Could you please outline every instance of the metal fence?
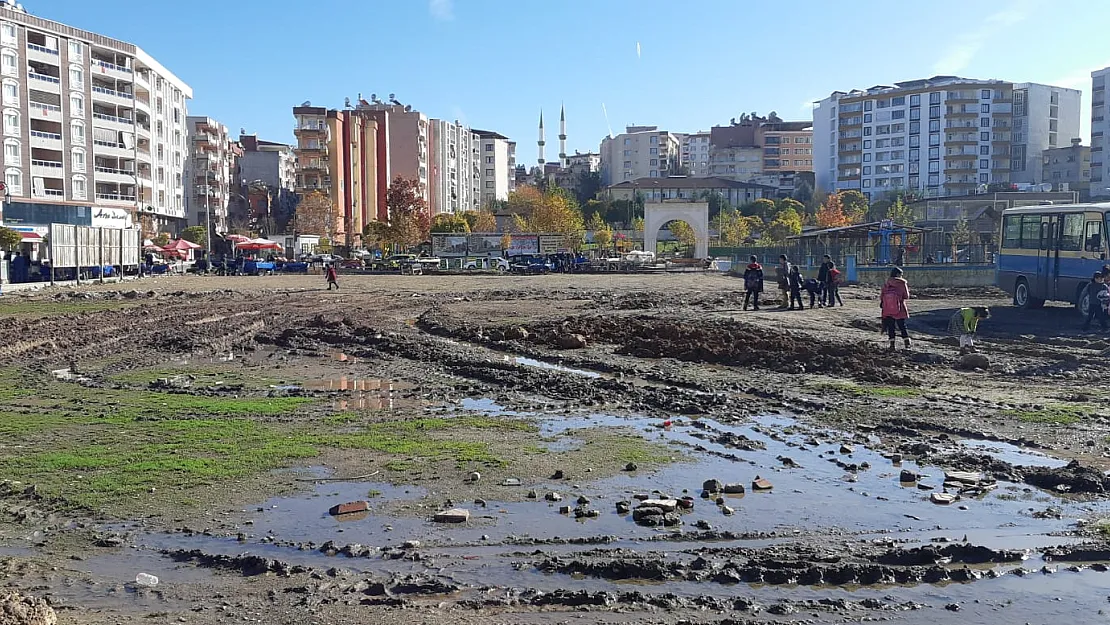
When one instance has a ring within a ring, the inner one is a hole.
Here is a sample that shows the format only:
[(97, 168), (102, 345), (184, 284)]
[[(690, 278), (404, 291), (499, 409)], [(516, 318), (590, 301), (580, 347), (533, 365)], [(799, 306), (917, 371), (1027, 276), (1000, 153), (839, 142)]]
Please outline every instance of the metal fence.
[(103, 275), (102, 267), (118, 268), (120, 272), (137, 267), (141, 256), (141, 232), (136, 229), (118, 229), (81, 226), (66, 224), (51, 224), (48, 239), (50, 264), (52, 273), (60, 270), (79, 278), (82, 271), (96, 267), (96, 275)]
[(735, 262), (747, 263), (750, 256), (755, 255), (761, 264), (776, 264), (781, 254), (785, 254), (791, 262), (806, 267), (819, 267), (825, 254), (829, 254), (838, 265), (844, 267), (847, 256), (854, 256), (858, 266), (878, 265), (882, 266), (891, 265), (905, 266), (947, 264), (993, 264), (997, 250), (997, 244), (979, 242), (954, 246), (949, 238), (928, 233), (907, 241), (906, 245), (897, 244), (884, 246), (874, 241), (860, 240), (834, 240), (830, 241), (802, 240), (784, 245), (710, 248), (710, 257), (730, 257)]

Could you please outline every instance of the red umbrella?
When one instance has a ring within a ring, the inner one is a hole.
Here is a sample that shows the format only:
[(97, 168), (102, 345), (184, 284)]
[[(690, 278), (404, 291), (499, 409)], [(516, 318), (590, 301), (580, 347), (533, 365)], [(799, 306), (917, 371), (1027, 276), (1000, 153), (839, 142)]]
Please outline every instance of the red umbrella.
[(193, 243), (183, 239), (178, 239), (168, 244), (163, 248), (167, 250), (184, 251), (201, 248), (202, 246)]
[(248, 242), (251, 240), (249, 237), (243, 235), (235, 234), (227, 234), (224, 238), (229, 241), (235, 244), (240, 244)]

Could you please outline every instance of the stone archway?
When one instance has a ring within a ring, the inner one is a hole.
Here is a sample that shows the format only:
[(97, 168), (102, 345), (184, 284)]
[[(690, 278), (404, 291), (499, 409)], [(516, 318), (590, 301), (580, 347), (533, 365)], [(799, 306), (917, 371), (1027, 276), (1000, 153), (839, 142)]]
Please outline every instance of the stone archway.
[(694, 257), (698, 259), (708, 259), (709, 221), (708, 215), (709, 209), (707, 202), (662, 202), (662, 203), (645, 203), (644, 234), (645, 238), (644, 247), (646, 251), (657, 252), (657, 242), (659, 230), (668, 222), (678, 220), (683, 221), (690, 225), (695, 234), (695, 246)]

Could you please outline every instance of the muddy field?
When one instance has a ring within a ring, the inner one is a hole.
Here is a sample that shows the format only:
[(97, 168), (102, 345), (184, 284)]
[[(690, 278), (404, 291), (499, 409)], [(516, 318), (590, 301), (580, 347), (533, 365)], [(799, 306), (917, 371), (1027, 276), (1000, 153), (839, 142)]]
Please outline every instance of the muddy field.
[[(1079, 319), (1069, 307), (1018, 312), (1000, 292), (957, 290), (914, 293), (911, 350), (885, 351), (874, 290), (844, 288), (844, 308), (744, 311), (737, 278), (692, 273), (645, 276), (343, 276), (341, 291), (326, 292), (319, 277), (171, 278), (2, 297), (0, 306), (0, 552), (0, 614), (23, 608), (40, 624), (48, 603), (62, 623), (691, 623), (990, 623), (1101, 622), (1110, 578), (1110, 386), (1106, 381), (1110, 336), (1079, 332)], [(995, 314), (981, 329), (982, 363), (961, 363), (946, 325), (956, 307), (989, 304)]]

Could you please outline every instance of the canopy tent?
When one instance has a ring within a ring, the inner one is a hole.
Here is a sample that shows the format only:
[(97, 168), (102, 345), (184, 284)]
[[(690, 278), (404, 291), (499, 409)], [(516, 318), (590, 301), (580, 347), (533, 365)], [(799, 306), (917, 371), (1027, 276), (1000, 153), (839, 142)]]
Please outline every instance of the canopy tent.
[(235, 234), (227, 234), (224, 238), (228, 241), (232, 242), (233, 244), (238, 245), (252, 241), (249, 237), (243, 235)]
[(252, 251), (271, 250), (283, 250), (284, 248), (280, 243), (270, 240), (262, 238), (257, 239), (252, 239), (242, 243), (238, 243), (236, 247), (242, 250)]
[(170, 242), (163, 248), (166, 250), (187, 251), (201, 248), (202, 246), (183, 239), (179, 239)]
[(36, 244), (43, 243), (44, 241), (43, 237), (39, 234), (35, 232), (27, 232), (25, 231), (20, 233), (22, 238), (22, 243)]
[(164, 252), (163, 248), (149, 242), (148, 240), (143, 249), (150, 252)]

